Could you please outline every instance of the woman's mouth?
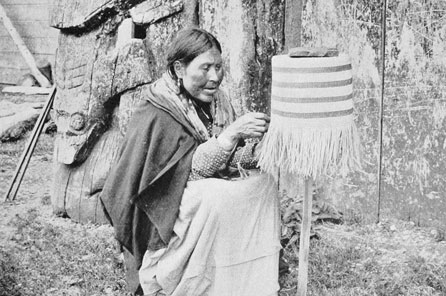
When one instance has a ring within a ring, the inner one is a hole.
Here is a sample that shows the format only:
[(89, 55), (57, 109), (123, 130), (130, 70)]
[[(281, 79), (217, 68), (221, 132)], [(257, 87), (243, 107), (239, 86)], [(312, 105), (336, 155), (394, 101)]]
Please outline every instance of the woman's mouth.
[(211, 93), (215, 93), (217, 91), (218, 87), (207, 87), (203, 89), (205, 92)]

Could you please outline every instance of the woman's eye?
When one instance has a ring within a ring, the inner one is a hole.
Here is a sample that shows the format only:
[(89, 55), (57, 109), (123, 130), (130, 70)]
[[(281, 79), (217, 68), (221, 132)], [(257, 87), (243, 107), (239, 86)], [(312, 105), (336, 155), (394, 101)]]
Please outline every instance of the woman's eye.
[(205, 66), (204, 66), (201, 68), (205, 71), (209, 71), (210, 67), (211, 66), (207, 65)]

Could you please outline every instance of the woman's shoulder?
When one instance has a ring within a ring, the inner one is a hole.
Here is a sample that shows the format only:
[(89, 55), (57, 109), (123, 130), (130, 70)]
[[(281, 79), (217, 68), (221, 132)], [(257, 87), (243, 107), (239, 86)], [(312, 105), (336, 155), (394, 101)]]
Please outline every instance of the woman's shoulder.
[(160, 122), (161, 124), (167, 122), (170, 124), (176, 124), (176, 122), (169, 113), (155, 105), (150, 101), (142, 98), (135, 108), (133, 116), (133, 120), (147, 124), (154, 121)]

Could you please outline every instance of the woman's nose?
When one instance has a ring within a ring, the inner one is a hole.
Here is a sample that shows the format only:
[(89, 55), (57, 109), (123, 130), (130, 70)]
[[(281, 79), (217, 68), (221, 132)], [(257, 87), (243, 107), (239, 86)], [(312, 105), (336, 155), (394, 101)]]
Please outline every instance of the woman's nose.
[(221, 80), (221, 76), (222, 76), (219, 70), (218, 72), (213, 66), (209, 71), (208, 74), (208, 78), (210, 81), (214, 81), (217, 82)]

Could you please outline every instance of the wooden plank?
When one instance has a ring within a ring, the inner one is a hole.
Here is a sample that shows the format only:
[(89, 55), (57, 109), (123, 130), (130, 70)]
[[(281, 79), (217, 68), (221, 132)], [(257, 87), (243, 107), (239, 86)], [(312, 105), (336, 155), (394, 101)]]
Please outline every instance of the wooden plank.
[(3, 7), (0, 4), (0, 17), (2, 20), (4, 25), (7, 29), (13, 39), (15, 44), (19, 50), (25, 60), (31, 71), (31, 72), (41, 86), (46, 87), (50, 86), (50, 82), (48, 80), (38, 69), (35, 62), (34, 58), (22, 39), (16, 30)]
[[(23, 38), (23, 40), (33, 54), (36, 60), (45, 59), (54, 65), (55, 56), (55, 52), (58, 42), (58, 38), (59, 30), (49, 27), (49, 12), (53, 7), (50, 0), (2, 0), (2, 4), (7, 12), (11, 17), (14, 25), (19, 33)], [(15, 84), (19, 82), (24, 75), (30, 72), (23, 58), (20, 54), (11, 37), (3, 24), (0, 24), (0, 83), (11, 84)]]
[(114, 11), (115, 4), (113, 0), (55, 0), (51, 15), (50, 22), (51, 26), (59, 28), (71, 28), (87, 26), (100, 20), (105, 15)]
[(162, 19), (166, 18), (183, 10), (183, 1), (179, 1), (171, 2), (163, 1), (162, 3), (152, 2), (147, 1), (140, 4), (130, 9), (130, 14), (134, 23), (141, 25), (146, 25), (154, 23)]
[[(36, 37), (31, 38), (23, 38), (24, 43), (32, 54), (48, 54), (52, 55), (55, 54), (57, 48), (58, 42), (58, 38)], [(18, 52), (17, 48), (11, 38), (4, 37), (0, 39), (0, 53)]]
[[(24, 69), (28, 68), (22, 56), (17, 52), (13, 52), (9, 53), (0, 53), (0, 71), (3, 71), (9, 69)], [(54, 65), (55, 56), (51, 54), (36, 54), (35, 57), (36, 60), (42, 60), (47, 59), (50, 63)], [(30, 72), (28, 69), (28, 73)]]
[(12, 93), (31, 94), (48, 94), (51, 92), (52, 88), (48, 88), (31, 86), (7, 86), (9, 87), (4, 87), (2, 90), (3, 93)]
[[(13, 68), (22, 67), (23, 64), (25, 68), (26, 66), (23, 59), (23, 58), (18, 51), (13, 51), (9, 52), (0, 52), (0, 67), (3, 68)], [(47, 60), (51, 63), (54, 64), (54, 62), (56, 58), (54, 54), (46, 53), (38, 53), (36, 54), (35, 55), (35, 59), (38, 60)]]
[(0, 83), (3, 84), (16, 84), (21, 78), (24, 75), (30, 71), (26, 69), (9, 69), (5, 70), (2, 68), (0, 68)]
[[(50, 27), (48, 21), (38, 21), (18, 20), (20, 21), (13, 20), (13, 23), (22, 38), (35, 37), (46, 37), (57, 38), (60, 30)], [(0, 38), (5, 37), (11, 38), (5, 27), (0, 23)]]
[(5, 5), (4, 9), (11, 20), (18, 20), (41, 21), (49, 21), (49, 9), (48, 5), (33, 5), (31, 8), (27, 5)]
[(52, 1), (50, 0), (2, 0), (2, 5), (6, 6), (15, 5), (45, 5), (50, 6)]

